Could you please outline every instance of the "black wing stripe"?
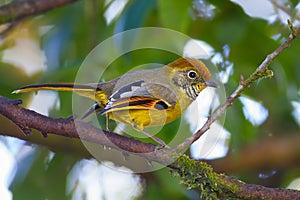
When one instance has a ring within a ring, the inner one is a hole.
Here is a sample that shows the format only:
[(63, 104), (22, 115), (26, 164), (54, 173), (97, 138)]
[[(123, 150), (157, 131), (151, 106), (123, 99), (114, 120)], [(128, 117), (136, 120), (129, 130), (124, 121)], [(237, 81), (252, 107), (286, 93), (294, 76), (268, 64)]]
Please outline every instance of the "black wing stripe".
[[(149, 108), (152, 107), (153, 109), (153, 100), (149, 99), (146, 100), (141, 100), (137, 101), (127, 102), (120, 104), (119, 104), (115, 106), (104, 109), (99, 112), (100, 115), (112, 109), (116, 109), (126, 107), (130, 110), (129, 106), (135, 106), (142, 105), (147, 106), (148, 103)], [(164, 110), (168, 108), (169, 107), (166, 103), (162, 101), (159, 101), (154, 104), (154, 108), (160, 110)]]
[(126, 106), (131, 106), (142, 105), (147, 104), (152, 102), (154, 100), (148, 99), (146, 100), (140, 100), (131, 102), (127, 102), (113, 107), (116, 108), (120, 108)]
[(152, 102), (154, 100), (150, 100), (150, 99), (148, 100), (142, 100), (130, 102), (126, 102), (115, 106), (104, 109), (102, 111), (101, 110), (99, 114), (102, 114), (106, 112), (111, 109), (121, 108), (124, 107), (133, 106), (147, 104)]
[(163, 101), (159, 101), (153, 106), (157, 109), (160, 110), (164, 110), (168, 108), (169, 106)]

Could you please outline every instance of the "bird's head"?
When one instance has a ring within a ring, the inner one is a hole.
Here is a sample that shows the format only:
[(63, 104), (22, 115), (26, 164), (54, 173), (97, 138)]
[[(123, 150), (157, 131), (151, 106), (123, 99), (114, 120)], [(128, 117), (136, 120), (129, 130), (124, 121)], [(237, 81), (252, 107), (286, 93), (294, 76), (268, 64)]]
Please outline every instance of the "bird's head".
[(171, 72), (172, 79), (175, 85), (178, 86), (183, 89), (192, 100), (195, 100), (198, 95), (201, 91), (207, 87), (218, 87), (218, 85), (210, 80), (210, 73), (208, 69), (204, 63), (199, 60), (192, 58), (180, 58), (175, 61), (167, 65), (171, 68), (172, 74)]

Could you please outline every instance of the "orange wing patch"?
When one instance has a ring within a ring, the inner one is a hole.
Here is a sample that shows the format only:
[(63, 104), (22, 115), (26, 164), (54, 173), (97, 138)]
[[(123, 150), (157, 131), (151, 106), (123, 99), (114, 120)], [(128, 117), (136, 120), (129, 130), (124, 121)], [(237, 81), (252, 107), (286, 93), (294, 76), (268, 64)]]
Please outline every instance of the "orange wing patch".
[(113, 112), (123, 110), (132, 110), (137, 109), (151, 110), (149, 109), (158, 110), (164, 110), (173, 105), (171, 105), (168, 103), (160, 99), (150, 97), (146, 97), (132, 96), (134, 97), (120, 99), (110, 104), (108, 102), (107, 106), (98, 114), (104, 114), (109, 112)]

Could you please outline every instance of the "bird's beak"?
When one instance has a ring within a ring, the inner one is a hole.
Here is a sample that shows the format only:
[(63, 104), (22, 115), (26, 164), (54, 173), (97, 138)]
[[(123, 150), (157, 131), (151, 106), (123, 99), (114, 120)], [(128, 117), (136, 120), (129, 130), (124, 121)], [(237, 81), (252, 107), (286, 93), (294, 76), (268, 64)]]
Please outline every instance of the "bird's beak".
[(201, 82), (193, 86), (193, 87), (198, 94), (204, 89), (207, 87), (212, 87), (216, 88), (220, 87), (214, 82), (210, 81), (204, 81), (206, 82)]
[(219, 88), (218, 84), (214, 83), (216, 82), (209, 81), (205, 81), (204, 84), (208, 87), (210, 87)]

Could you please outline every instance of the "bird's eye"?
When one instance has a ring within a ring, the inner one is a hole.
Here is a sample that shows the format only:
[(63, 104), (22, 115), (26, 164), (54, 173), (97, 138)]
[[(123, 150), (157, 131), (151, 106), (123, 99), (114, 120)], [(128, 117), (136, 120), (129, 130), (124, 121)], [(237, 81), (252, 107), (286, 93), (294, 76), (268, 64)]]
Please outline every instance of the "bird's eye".
[(197, 75), (198, 74), (194, 71), (192, 70), (187, 73), (189, 74), (187, 74), (190, 79), (195, 79)]

